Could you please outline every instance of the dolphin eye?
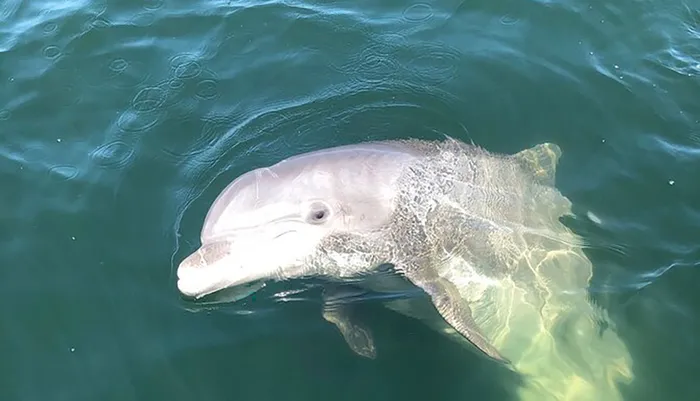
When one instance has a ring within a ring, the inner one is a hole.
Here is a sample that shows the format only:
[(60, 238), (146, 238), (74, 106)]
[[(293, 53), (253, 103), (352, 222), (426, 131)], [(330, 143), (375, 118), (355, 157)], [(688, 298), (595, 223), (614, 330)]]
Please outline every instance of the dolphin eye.
[(324, 222), (328, 219), (330, 214), (330, 210), (326, 204), (322, 203), (314, 203), (311, 207), (307, 219), (308, 222), (314, 224), (320, 224)]

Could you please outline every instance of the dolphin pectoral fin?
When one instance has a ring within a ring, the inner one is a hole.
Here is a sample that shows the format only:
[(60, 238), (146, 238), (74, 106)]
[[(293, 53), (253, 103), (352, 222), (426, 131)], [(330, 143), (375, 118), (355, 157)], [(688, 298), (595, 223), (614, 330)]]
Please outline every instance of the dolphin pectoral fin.
[(343, 336), (346, 342), (352, 351), (361, 356), (371, 359), (375, 359), (376, 355), (376, 350), (373, 337), (370, 331), (364, 326), (360, 324), (350, 316), (350, 311), (348, 306), (334, 306), (332, 307), (324, 306), (323, 312), (323, 316), (325, 320), (335, 325), (339, 330)]
[(480, 350), (488, 356), (500, 362), (509, 363), (499, 352), (482, 334), (473, 319), (471, 311), (465, 300), (463, 300), (454, 284), (447, 280), (436, 276), (424, 274), (409, 270), (405, 272), (405, 276), (413, 283), (424, 290), (430, 297), (434, 306), (447, 323)]
[(368, 328), (359, 322), (353, 315), (353, 306), (349, 304), (330, 302), (330, 299), (335, 293), (334, 289), (326, 289), (324, 293), (323, 318), (327, 321), (333, 324), (338, 328), (351, 350), (360, 356), (371, 359), (376, 359), (376, 350), (373, 336)]

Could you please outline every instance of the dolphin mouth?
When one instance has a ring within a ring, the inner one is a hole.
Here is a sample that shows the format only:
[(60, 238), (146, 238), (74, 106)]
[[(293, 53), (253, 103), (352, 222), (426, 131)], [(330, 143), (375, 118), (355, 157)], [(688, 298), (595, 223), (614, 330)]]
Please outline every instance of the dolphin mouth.
[(230, 272), (223, 268), (225, 264), (219, 259), (212, 263), (207, 263), (207, 248), (202, 247), (182, 261), (178, 267), (177, 272), (177, 288), (184, 296), (197, 299), (218, 291), (236, 283), (230, 280)]
[(179, 268), (177, 274), (178, 276), (177, 287), (180, 292), (187, 297), (198, 299), (228, 287), (228, 283), (216, 274), (211, 272), (208, 268), (199, 269), (193, 268)]
[(266, 277), (263, 270), (246, 267), (242, 265), (239, 257), (235, 257), (228, 249), (228, 245), (224, 246), (214, 243), (204, 245), (180, 262), (177, 271), (177, 287), (180, 293), (186, 297), (197, 299), (228, 288), (236, 288), (247, 285)]

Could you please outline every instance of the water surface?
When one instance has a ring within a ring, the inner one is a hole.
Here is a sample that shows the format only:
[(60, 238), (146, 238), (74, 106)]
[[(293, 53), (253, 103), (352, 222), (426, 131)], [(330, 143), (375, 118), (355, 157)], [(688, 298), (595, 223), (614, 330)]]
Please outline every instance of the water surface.
[(567, 223), (596, 246), (587, 251), (596, 267), (591, 296), (609, 312), (634, 358), (635, 381), (623, 390), (627, 400), (696, 400), (700, 390), (697, 380), (700, 353), (699, 238), (700, 212), (700, 6), (697, 2), (631, 1), (343, 1), (36, 1), (4, 0), (0, 6), (0, 217), (0, 395), (3, 400), (272, 400), (503, 399), (511, 380), (504, 373), (414, 321), (384, 310), (377, 301), (363, 304), (363, 314), (375, 331), (380, 357), (370, 362), (352, 354), (334, 327), (321, 320), (317, 287), (287, 296), (284, 291), (304, 289), (303, 283), (274, 283), (241, 303), (215, 308), (192, 308), (176, 292), (174, 268), (197, 244), (202, 218), (219, 191), (240, 173), (303, 151), (373, 139), (453, 136), (497, 152), (514, 152), (544, 141), (556, 142), (564, 152), (557, 174), (557, 187), (573, 201), (578, 218)]

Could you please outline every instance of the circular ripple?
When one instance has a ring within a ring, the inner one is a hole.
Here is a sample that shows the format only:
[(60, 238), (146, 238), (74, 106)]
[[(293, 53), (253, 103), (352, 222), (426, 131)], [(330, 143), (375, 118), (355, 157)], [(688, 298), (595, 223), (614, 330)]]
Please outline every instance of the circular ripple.
[(431, 45), (416, 46), (412, 48), (418, 55), (409, 62), (410, 69), (419, 79), (437, 84), (446, 82), (454, 78), (457, 72), (460, 55), (459, 51), (446, 45)]
[(125, 89), (131, 89), (143, 84), (150, 76), (148, 68), (141, 61), (128, 61), (124, 59), (115, 59), (111, 58), (101, 60), (89, 59), (82, 63), (78, 67), (79, 71), (76, 75), (82, 82), (91, 87), (100, 88), (109, 87)]
[(183, 79), (191, 79), (197, 77), (201, 72), (201, 67), (199, 63), (195, 61), (191, 61), (193, 62), (188, 62), (179, 66), (175, 70), (175, 74), (176, 78)]
[(217, 98), (219, 95), (217, 85), (218, 87), (217, 81), (210, 79), (201, 80), (197, 85), (195, 96), (202, 100), (209, 100)]
[(400, 34), (396, 33), (384, 33), (378, 37), (381, 43), (385, 46), (395, 51), (403, 47), (408, 46), (408, 42), (405, 35)]
[(128, 109), (121, 114), (117, 122), (118, 127), (125, 132), (136, 133), (145, 131), (155, 126), (163, 116), (162, 110), (156, 110), (149, 112), (142, 112), (132, 109)]
[(170, 63), (172, 68), (174, 72), (175, 77), (179, 79), (190, 79), (194, 78), (200, 74), (202, 70), (201, 65), (197, 62), (197, 57), (191, 54), (184, 53), (176, 56), (171, 59)]
[(418, 3), (412, 5), (405, 9), (403, 14), (405, 19), (411, 22), (421, 22), (425, 21), (429, 19), (433, 16), (433, 12), (432, 8), (429, 4), (425, 3)]
[(49, 35), (54, 33), (58, 29), (58, 25), (54, 22), (48, 22), (44, 24), (43, 29), (44, 34)]
[(11, 116), (11, 112), (8, 110), (0, 110), (0, 121), (8, 120)]
[(74, 178), (78, 175), (79, 171), (77, 167), (70, 165), (58, 165), (50, 168), (49, 175), (55, 178), (66, 181)]
[(369, 83), (378, 83), (383, 82), (397, 73), (400, 67), (390, 51), (391, 47), (378, 43), (374, 43), (364, 49), (348, 63), (335, 67), (339, 71), (352, 77), (352, 79)]
[(61, 52), (60, 48), (54, 45), (46, 46), (43, 50), (43, 55), (48, 58), (50, 59), (54, 59), (58, 57), (61, 53)]
[(162, 7), (164, 2), (163, 0), (145, 0), (144, 3), (143, 8), (147, 10), (152, 10), (150, 11), (156, 10)]
[(194, 83), (186, 81), (170, 79), (159, 83), (157, 87), (163, 91), (164, 95), (164, 102), (161, 107), (164, 108), (171, 109), (173, 105), (177, 104), (186, 96), (188, 88), (192, 91), (191, 87), (195, 84)]
[(167, 94), (165, 90), (159, 87), (147, 87), (138, 92), (132, 101), (132, 107), (139, 112), (151, 112), (161, 107), (166, 102)]
[(103, 17), (99, 16), (96, 17), (86, 22), (83, 26), (83, 31), (89, 31), (93, 29), (102, 29), (110, 27), (112, 25), (110, 21)]
[(129, 62), (122, 58), (118, 58), (109, 63), (109, 68), (110, 70), (116, 73), (120, 73), (124, 71), (129, 67)]
[(509, 15), (505, 15), (501, 17), (500, 20), (503, 25), (513, 25), (517, 23), (519, 21), (518, 18)]
[(181, 79), (171, 79), (168, 83), (168, 87), (172, 90), (179, 90), (184, 87), (185, 81)]
[(135, 153), (134, 149), (124, 142), (118, 140), (99, 146), (90, 153), (90, 159), (96, 164), (102, 167), (110, 169), (117, 169), (128, 165), (132, 159)]
[(131, 23), (134, 25), (138, 26), (143, 27), (149, 26), (153, 24), (155, 20), (155, 16), (153, 13), (149, 12), (143, 12), (138, 14), (137, 14), (131, 19)]

